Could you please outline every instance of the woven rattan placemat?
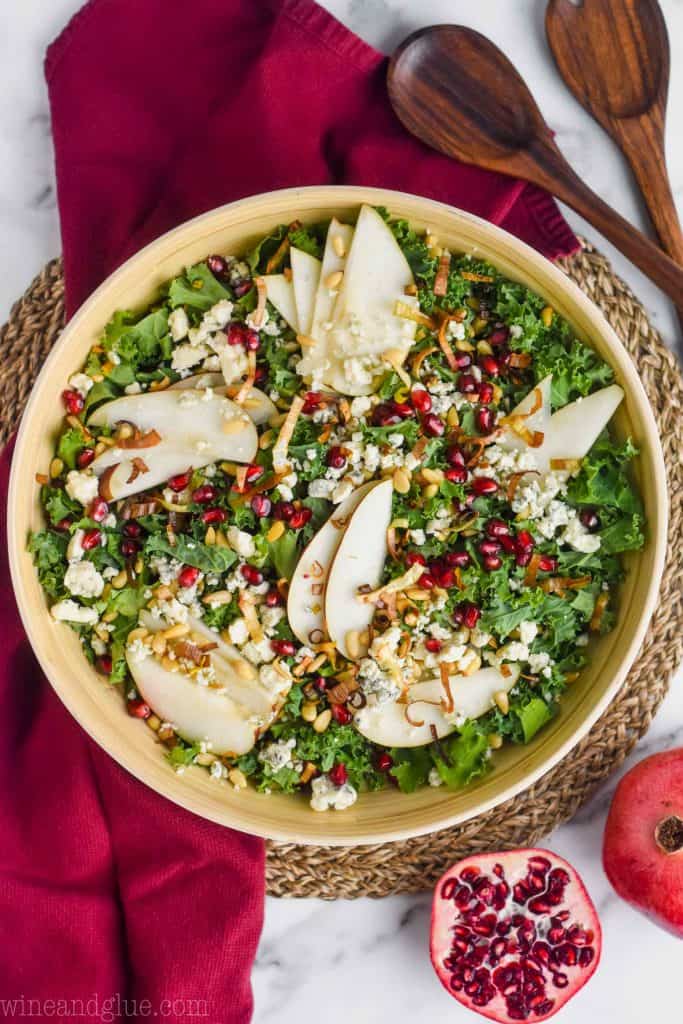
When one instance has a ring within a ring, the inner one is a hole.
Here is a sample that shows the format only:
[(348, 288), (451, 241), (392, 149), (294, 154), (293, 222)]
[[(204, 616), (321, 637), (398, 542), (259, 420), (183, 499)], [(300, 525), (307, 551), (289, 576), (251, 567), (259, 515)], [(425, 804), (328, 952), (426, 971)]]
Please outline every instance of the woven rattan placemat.
[[(601, 781), (617, 768), (648, 728), (683, 652), (683, 563), (681, 557), (683, 514), (683, 466), (681, 446), (683, 383), (673, 356), (664, 346), (641, 305), (599, 252), (588, 245), (563, 265), (566, 272), (601, 309), (626, 346), (640, 374), (657, 419), (667, 467), (670, 496), (669, 555), (663, 579), (658, 606), (640, 654), (617, 698), (583, 741), (568, 756), (531, 788), (493, 810), (456, 827), (416, 839), (380, 845), (333, 849), (268, 842), (267, 891), (275, 896), (332, 898), (385, 895), (427, 889), (452, 861), (479, 851), (531, 845), (574, 814)], [(10, 319), (0, 331), (0, 441), (4, 443), (16, 427), (34, 379), (63, 325), (63, 285), (60, 260), (54, 260), (43, 270), (11, 311)]]

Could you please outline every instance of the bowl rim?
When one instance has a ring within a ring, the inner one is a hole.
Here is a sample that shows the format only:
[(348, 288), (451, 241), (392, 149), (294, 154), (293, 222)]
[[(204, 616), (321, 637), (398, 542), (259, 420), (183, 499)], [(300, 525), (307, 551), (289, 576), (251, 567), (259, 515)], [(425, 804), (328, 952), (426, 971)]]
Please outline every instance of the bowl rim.
[(649, 535), (653, 569), (637, 623), (619, 656), (618, 665), (599, 700), (595, 701), (562, 743), (541, 758), (535, 767), (520, 773), (520, 779), (469, 809), (440, 814), (430, 823), (407, 826), (384, 824), (376, 834), (357, 835), (353, 829), (337, 831), (323, 845), (354, 846), (402, 840), (439, 831), (479, 816), (523, 792), (556, 766), (585, 736), (614, 699), (636, 657), (653, 614), (665, 563), (669, 511), (665, 464), (657, 425), (648, 399), (626, 349), (598, 307), (581, 290), (556, 264), (505, 229), (453, 205), (410, 193), (368, 186), (312, 185), (270, 191), (247, 196), (190, 218), (145, 245), (105, 278), (65, 326), (34, 382), (19, 426), (12, 460), (7, 503), (7, 537), (11, 580), (23, 627), (40, 667), (67, 710), (94, 741), (135, 778), (175, 804), (219, 824), (282, 842), (322, 846), (320, 838), (289, 828), (240, 821), (226, 801), (224, 813), (194, 806), (191, 788), (172, 784), (175, 776), (170, 769), (167, 787), (148, 779), (138, 764), (138, 756), (121, 733), (119, 743), (105, 729), (100, 711), (92, 705), (84, 709), (58, 671), (54, 671), (42, 647), (40, 632), (46, 624), (43, 617), (31, 614), (20, 562), (21, 545), (16, 543), (19, 491), (28, 425), (38, 408), (38, 394), (65, 342), (80, 331), (80, 325), (98, 305), (102, 296), (157, 250), (163, 250), (165, 260), (186, 247), (184, 243), (175, 244), (188, 229), (210, 224), (222, 215), (275, 197), (290, 201), (293, 208), (305, 198), (333, 208), (341, 193), (352, 202), (389, 206), (400, 200), (419, 203), (427, 220), (430, 209), (449, 217), (454, 217), (488, 233), (499, 234), (511, 242), (525, 266), (538, 266), (594, 324), (597, 320), (613, 366), (619, 370), (624, 388), (638, 408), (638, 413), (652, 443), (651, 459), (655, 491), (654, 500), (659, 509), (659, 527)]

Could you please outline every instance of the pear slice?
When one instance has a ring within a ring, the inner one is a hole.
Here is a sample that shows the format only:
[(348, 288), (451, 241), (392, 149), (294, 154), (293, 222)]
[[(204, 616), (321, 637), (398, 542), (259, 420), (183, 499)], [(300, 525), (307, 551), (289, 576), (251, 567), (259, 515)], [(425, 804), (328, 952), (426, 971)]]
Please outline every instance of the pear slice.
[(407, 689), (406, 702), (395, 702), (373, 706), (368, 705), (355, 715), (354, 724), (358, 731), (369, 740), (382, 746), (411, 747), (426, 745), (433, 740), (432, 725), (440, 739), (455, 730), (456, 723), (482, 716), (494, 706), (494, 693), (507, 692), (515, 685), (520, 671), (518, 667), (509, 664), (510, 675), (504, 676), (495, 668), (485, 668), (468, 677), (461, 675), (450, 676), (450, 689), (455, 710), (447, 718), (440, 703), (448, 698), (440, 679), (427, 680), (414, 684)]
[(377, 483), (372, 481), (359, 487), (334, 509), (333, 513), (314, 536), (301, 555), (290, 583), (287, 604), (287, 616), (291, 629), (303, 644), (321, 642), (313, 639), (317, 634), (322, 638), (326, 634), (323, 610), (325, 588), (330, 567), (350, 517), (362, 499)]
[(325, 621), (330, 638), (345, 657), (351, 658), (347, 644), (349, 634), (355, 632), (361, 633), (369, 627), (375, 606), (358, 600), (358, 588), (364, 584), (374, 588), (379, 584), (387, 554), (387, 530), (391, 521), (393, 486), (391, 479), (380, 482), (363, 496), (352, 515), (330, 566), (324, 602)]
[(309, 336), (312, 324), (313, 312), (321, 271), (321, 261), (300, 249), (292, 246), (290, 253), (294, 295), (299, 329), (299, 333)]
[[(272, 675), (274, 686), (264, 682), (255, 668), (240, 655), (237, 649), (226, 643), (197, 619), (191, 617), (187, 620), (192, 630), (219, 646), (209, 653), (216, 676), (216, 685), (208, 686), (200, 685), (188, 673), (167, 671), (153, 655), (138, 662), (127, 653), (129, 667), (138, 689), (145, 700), (159, 717), (173, 724), (181, 736), (189, 742), (207, 742), (212, 752), (219, 755), (240, 755), (248, 752), (258, 738), (272, 723), (279, 714), (291, 686), (291, 678), (279, 676), (273, 668), (266, 678)], [(168, 626), (144, 612), (140, 622), (153, 632)]]
[[(180, 380), (171, 385), (168, 390), (183, 390), (192, 389), (203, 390), (210, 388), (217, 394), (226, 395), (230, 392), (236, 394), (239, 389), (238, 385), (226, 386), (223, 374), (219, 372), (200, 373)], [(267, 422), (270, 418), (278, 413), (277, 408), (267, 394), (258, 388), (252, 387), (241, 406), (257, 427)]]
[(543, 447), (548, 460), (555, 459), (581, 459), (586, 456), (599, 436), (605, 428), (623, 399), (624, 391), (617, 385), (610, 385), (583, 398), (578, 399), (560, 409), (551, 417), (548, 438)]
[(282, 274), (265, 275), (263, 278), (266, 288), (267, 299), (295, 332), (299, 333), (299, 324), (293, 283)]
[[(524, 438), (510, 428), (506, 428), (497, 441), (498, 445), (508, 450), (529, 450), (533, 455), (539, 470), (546, 471), (549, 467), (548, 459), (545, 449), (550, 431), (551, 411), (552, 375), (548, 375), (533, 388), (518, 404), (511, 412), (510, 416), (524, 416), (524, 427), (531, 432), (538, 432), (543, 434), (543, 443), (537, 448), (531, 448)], [(531, 415), (527, 414), (538, 405), (539, 394), (541, 401), (540, 406)]]
[(143, 434), (154, 431), (161, 440), (148, 446), (111, 448), (94, 460), (90, 468), (100, 479), (100, 493), (108, 500), (118, 500), (163, 483), (171, 476), (221, 460), (247, 463), (252, 461), (258, 449), (257, 433), (253, 422), (241, 407), (222, 395), (189, 389), (172, 390), (168, 389), (115, 399), (98, 408), (88, 421), (89, 427), (114, 426), (121, 422), (131, 423)]
[(318, 286), (315, 299), (310, 336), (314, 344), (306, 349), (296, 370), (304, 377), (309, 377), (324, 366), (327, 347), (327, 335), (339, 289), (330, 290), (328, 283), (332, 274), (343, 272), (354, 234), (354, 228), (333, 218), (329, 225)]
[(384, 371), (381, 361), (383, 354), (389, 352), (400, 359), (405, 357), (414, 339), (416, 323), (397, 316), (394, 312), (396, 301), (417, 306), (417, 300), (405, 294), (406, 288), (414, 285), (413, 273), (391, 230), (380, 215), (371, 206), (363, 205), (360, 211), (347, 261), (341, 290), (334, 308), (335, 327), (328, 334), (327, 356), (330, 364), (324, 376), (325, 383), (344, 394), (354, 395), (369, 394), (374, 390), (374, 380), (368, 378), (368, 363), (376, 368), (375, 376)]

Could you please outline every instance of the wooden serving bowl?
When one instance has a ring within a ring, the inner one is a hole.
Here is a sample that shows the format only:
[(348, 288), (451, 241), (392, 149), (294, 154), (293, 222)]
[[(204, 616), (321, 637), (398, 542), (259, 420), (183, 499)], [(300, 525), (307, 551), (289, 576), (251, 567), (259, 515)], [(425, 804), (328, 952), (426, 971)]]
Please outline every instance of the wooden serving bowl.
[[(529, 786), (567, 754), (586, 733), (617, 692), (635, 658), (653, 612), (664, 562), (668, 507), (664, 464), (653, 413), (628, 355), (598, 309), (555, 265), (508, 233), (484, 221), (446, 205), (410, 195), (379, 189), (331, 186), (284, 190), (243, 199), (187, 222), (146, 247), (105, 281), (72, 319), (46, 361), (24, 413), (14, 455), (9, 495), (8, 536), (12, 579), (24, 626), (41, 666), (62, 701), (91, 737), (132, 774), (171, 800), (215, 822), (255, 834), (289, 842), (340, 845), (383, 842), (436, 831), (479, 814)], [(145, 307), (163, 282), (213, 252), (243, 252), (281, 221), (313, 222), (333, 216), (353, 217), (362, 202), (384, 206), (419, 229), (429, 227), (449, 248), (487, 258), (505, 274), (538, 292), (611, 364), (626, 396), (617, 414), (614, 428), (621, 439), (630, 434), (641, 451), (634, 468), (649, 522), (645, 550), (627, 556), (628, 575), (621, 589), (618, 621), (612, 633), (590, 642), (590, 664), (564, 696), (560, 714), (527, 746), (507, 746), (493, 756), (494, 770), (459, 793), (426, 787), (410, 796), (393, 789), (365, 794), (346, 812), (314, 813), (303, 796), (261, 795), (250, 789), (239, 792), (210, 778), (206, 770), (192, 767), (179, 776), (168, 765), (153, 733), (142, 722), (127, 716), (119, 690), (102, 681), (83, 656), (76, 633), (52, 620), (26, 545), (29, 532), (42, 526), (36, 472), (46, 472), (63, 415), (60, 393), (116, 309)]]

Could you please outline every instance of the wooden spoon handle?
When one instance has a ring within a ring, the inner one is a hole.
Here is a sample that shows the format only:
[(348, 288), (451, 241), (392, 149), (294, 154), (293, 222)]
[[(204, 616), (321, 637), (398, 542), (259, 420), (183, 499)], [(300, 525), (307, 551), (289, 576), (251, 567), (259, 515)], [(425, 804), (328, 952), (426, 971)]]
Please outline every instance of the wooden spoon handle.
[[(557, 148), (552, 138), (548, 137), (532, 145), (530, 153), (535, 159), (534, 173), (530, 172), (529, 176), (571, 207), (598, 230), (672, 299), (676, 305), (683, 305), (683, 269), (645, 236), (607, 204), (579, 178)], [(541, 178), (538, 172), (539, 164), (542, 169)]]

